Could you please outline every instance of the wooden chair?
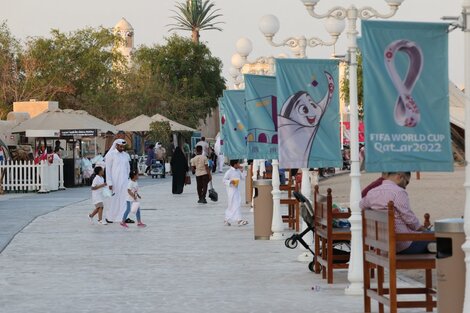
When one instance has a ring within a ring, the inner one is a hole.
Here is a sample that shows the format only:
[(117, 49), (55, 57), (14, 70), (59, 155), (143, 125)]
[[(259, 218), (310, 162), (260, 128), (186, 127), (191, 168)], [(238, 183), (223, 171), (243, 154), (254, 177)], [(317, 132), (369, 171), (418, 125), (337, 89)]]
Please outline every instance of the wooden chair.
[[(394, 208), (394, 203), (390, 201), (387, 209), (381, 210), (364, 210), (362, 215), (364, 263), (364, 312), (371, 312), (371, 299), (378, 301), (380, 313), (384, 313), (384, 305), (389, 307), (391, 313), (396, 313), (398, 308), (414, 308), (425, 307), (427, 312), (432, 312), (434, 306), (436, 308), (436, 302), (432, 300), (435, 292), (432, 288), (432, 271), (435, 267), (435, 254), (426, 254), (404, 255), (396, 254), (396, 241), (404, 241), (435, 240), (434, 233), (395, 233)], [(403, 269), (425, 269), (425, 288), (397, 288), (397, 270)], [(425, 297), (424, 301), (408, 300), (409, 301), (398, 300), (398, 294), (423, 294)], [(371, 279), (369, 271), (371, 267), (377, 267), (377, 288), (371, 288)], [(384, 288), (384, 273), (386, 269), (389, 274), (389, 288)]]
[(298, 232), (300, 229), (300, 204), (298, 200), (293, 196), (293, 191), (299, 191), (301, 186), (297, 183), (288, 182), (288, 184), (284, 185), (280, 185), (280, 191), (287, 191), (287, 198), (281, 198), (280, 203), (288, 206), (288, 214), (282, 216), (283, 221), (288, 223), (289, 228), (294, 229)]
[(333, 269), (347, 269), (350, 254), (334, 254), (334, 245), (340, 242), (350, 242), (351, 238), (351, 233), (349, 228), (333, 228), (333, 219), (346, 219), (350, 217), (351, 213), (350, 211), (343, 213), (333, 213), (332, 202), (332, 189), (328, 188), (326, 197), (319, 194), (319, 188), (317, 184), (314, 188), (314, 223), (315, 227), (314, 244), (315, 258), (314, 271), (318, 273), (322, 272), (322, 278), (327, 280), (328, 284), (333, 284)]

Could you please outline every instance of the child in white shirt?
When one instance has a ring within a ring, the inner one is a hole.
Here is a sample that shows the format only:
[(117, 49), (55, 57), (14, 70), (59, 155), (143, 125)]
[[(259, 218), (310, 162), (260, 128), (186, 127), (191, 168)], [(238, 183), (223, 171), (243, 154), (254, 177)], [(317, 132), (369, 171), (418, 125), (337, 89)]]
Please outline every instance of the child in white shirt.
[(230, 169), (226, 172), (224, 176), (223, 181), (226, 186), (228, 198), (228, 204), (227, 208), (225, 212), (225, 219), (224, 224), (229, 227), (232, 223), (236, 223), (240, 226), (247, 225), (248, 221), (242, 219), (241, 212), (241, 197), (239, 189), (239, 184), (240, 180), (244, 179), (245, 175), (243, 172), (243, 168), (238, 160), (230, 160)]
[[(138, 173), (135, 171), (131, 171), (127, 189), (128, 193), (127, 198), (127, 207), (121, 222), (120, 225), (125, 228), (128, 228), (126, 221), (131, 210), (131, 207), (134, 202), (139, 202), (136, 200), (141, 199), (141, 197), (138, 192), (138, 182), (137, 184), (138, 177)], [(136, 210), (137, 227), (146, 227), (146, 224), (142, 223), (141, 218), (140, 207)]]
[(107, 186), (104, 180), (104, 171), (102, 167), (96, 166), (94, 169), (95, 178), (94, 176), (91, 187), (92, 193), (92, 202), (95, 207), (92, 213), (88, 215), (91, 223), (93, 223), (93, 217), (98, 213), (98, 223), (106, 226), (107, 222), (102, 220), (103, 210), (103, 187)]

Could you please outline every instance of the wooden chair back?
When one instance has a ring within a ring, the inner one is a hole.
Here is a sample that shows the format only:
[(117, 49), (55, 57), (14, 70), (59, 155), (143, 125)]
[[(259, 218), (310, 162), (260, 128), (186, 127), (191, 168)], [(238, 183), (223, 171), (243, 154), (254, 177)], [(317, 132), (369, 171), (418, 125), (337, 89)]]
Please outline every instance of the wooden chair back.
[(347, 212), (333, 212), (333, 207), (332, 190), (328, 187), (326, 196), (320, 194), (318, 184), (314, 188), (314, 218), (315, 234), (314, 238), (315, 250), (315, 260), (314, 271), (318, 273), (322, 272), (322, 276), (329, 284), (333, 283), (333, 269), (348, 268), (349, 253), (341, 254), (335, 254), (334, 246), (341, 242), (349, 242), (351, 238), (350, 228), (333, 228), (333, 219), (345, 219), (349, 218), (351, 214), (350, 210)]
[[(396, 313), (399, 308), (410, 308), (425, 307), (427, 312), (431, 312), (436, 305), (432, 298), (436, 291), (432, 287), (432, 271), (435, 267), (435, 255), (426, 253), (409, 255), (396, 254), (396, 241), (408, 241), (421, 240), (425, 241), (434, 240), (434, 234), (430, 233), (395, 233), (395, 219), (394, 214), (395, 210), (393, 201), (389, 201), (387, 207), (382, 210), (377, 210), (367, 209), (362, 212), (363, 248), (364, 276), (364, 312), (371, 312), (371, 299), (377, 300), (380, 313), (384, 313), (384, 305), (389, 307), (391, 313)], [(424, 288), (408, 287), (397, 287), (397, 271), (402, 269), (423, 269), (425, 272), (425, 284)], [(424, 295), (424, 300), (404, 299), (398, 299), (398, 294), (407, 294), (405, 295), (417, 294)], [(369, 269), (377, 267), (377, 287), (371, 287), (371, 277)], [(384, 287), (385, 278), (384, 274), (386, 270), (389, 275), (389, 279), (388, 288)]]

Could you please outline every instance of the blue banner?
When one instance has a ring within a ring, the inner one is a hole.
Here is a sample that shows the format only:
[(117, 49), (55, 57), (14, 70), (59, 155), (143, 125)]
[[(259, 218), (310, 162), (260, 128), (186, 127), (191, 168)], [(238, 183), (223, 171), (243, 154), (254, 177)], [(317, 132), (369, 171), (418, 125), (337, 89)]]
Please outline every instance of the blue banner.
[(223, 147), (224, 155), (231, 159), (244, 159), (247, 155), (246, 142), (247, 130), (246, 126), (247, 122), (245, 99), (245, 94), (244, 90), (225, 90), (223, 93), (223, 103), (224, 117), (223, 132), (224, 136)]
[(279, 148), (279, 160), (281, 168), (341, 167), (342, 163), (339, 123), (339, 97), (338, 64), (338, 60), (290, 59), (276, 59), (277, 92), (278, 100), (278, 126)]
[(247, 159), (278, 159), (277, 112), (276, 78), (271, 76), (249, 75), (244, 75), (245, 89), (245, 97), (247, 116)]
[(454, 166), (451, 145), (449, 112), (448, 43), (447, 24), (433, 23), (363, 21), (362, 29), (365, 136), (365, 166), (367, 171), (374, 172), (409, 171), (452, 171)]

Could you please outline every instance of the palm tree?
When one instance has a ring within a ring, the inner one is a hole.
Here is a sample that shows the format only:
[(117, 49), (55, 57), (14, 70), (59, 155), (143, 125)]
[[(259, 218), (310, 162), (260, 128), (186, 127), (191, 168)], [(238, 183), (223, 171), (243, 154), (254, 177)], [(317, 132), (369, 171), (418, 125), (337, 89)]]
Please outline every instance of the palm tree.
[(217, 30), (222, 31), (222, 28), (215, 26), (224, 22), (214, 22), (214, 19), (222, 16), (222, 14), (216, 14), (220, 9), (213, 10), (214, 4), (210, 2), (210, 0), (188, 0), (185, 2), (175, 4), (179, 12), (172, 10), (177, 15), (172, 17), (177, 23), (166, 25), (171, 26), (170, 31), (175, 30), (188, 30), (192, 32), (192, 42), (199, 44), (200, 30)]

